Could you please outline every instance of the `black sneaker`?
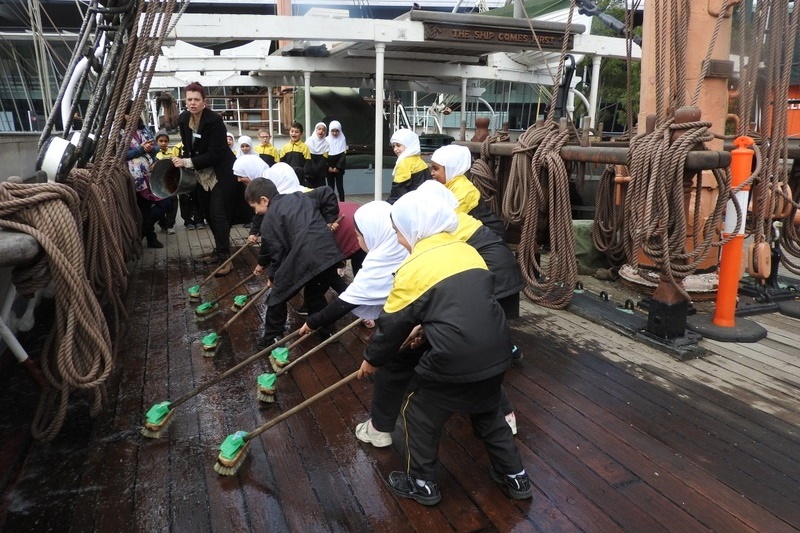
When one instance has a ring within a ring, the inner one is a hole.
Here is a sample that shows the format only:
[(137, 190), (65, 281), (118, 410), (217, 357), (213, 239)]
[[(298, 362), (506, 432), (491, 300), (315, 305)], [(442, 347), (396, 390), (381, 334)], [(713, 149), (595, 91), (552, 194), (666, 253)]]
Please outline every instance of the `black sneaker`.
[(308, 310), (304, 303), (303, 305), (294, 310), (297, 315), (304, 316), (308, 316)]
[(426, 481), (424, 485), (419, 486), (414, 478), (401, 471), (394, 471), (389, 474), (387, 483), (392, 491), (399, 496), (412, 499), (423, 505), (430, 506), (437, 504), (441, 499), (441, 494), (437, 483), (430, 481)]
[(523, 357), (523, 353), (521, 349), (518, 345), (514, 345), (512, 348), (512, 361), (515, 362), (521, 360)]
[(262, 349), (270, 345), (275, 343), (280, 340), (280, 337), (269, 338), (265, 336), (261, 336), (256, 342), (257, 346)]
[(500, 485), (503, 490), (510, 498), (517, 499), (527, 499), (532, 497), (532, 490), (529, 477), (526, 473), (520, 475), (512, 476), (507, 475), (497, 472), (494, 468), (490, 468), (490, 476), (493, 481)]

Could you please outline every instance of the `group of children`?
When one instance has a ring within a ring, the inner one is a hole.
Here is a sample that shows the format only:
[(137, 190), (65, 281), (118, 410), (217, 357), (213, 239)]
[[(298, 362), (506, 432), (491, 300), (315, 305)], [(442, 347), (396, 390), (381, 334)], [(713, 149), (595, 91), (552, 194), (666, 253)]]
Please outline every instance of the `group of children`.
[[(532, 490), (512, 436), (516, 429), (512, 411), (500, 385), (515, 355), (506, 319), (516, 317), (522, 280), (516, 260), (497, 231), (503, 228), (465, 175), (472, 162), (468, 148), (457, 146), (442, 147), (433, 154), (430, 172), (419, 156), (419, 144), (414, 132), (402, 131), (391, 138), (398, 158), (389, 202), (371, 202), (355, 210), (351, 217), (358, 243), (366, 255), (351, 284), (342, 289), (336, 268), (345, 256), (320, 205), (291, 178), (291, 166), (276, 164), (263, 179), (251, 180), (245, 192), (246, 200), (262, 219), (258, 230), (263, 244), (254, 274), (267, 276), (270, 292), (261, 345), (271, 343), (283, 333), (288, 301), (302, 289), (309, 315), (300, 333), (324, 329), (349, 312), (377, 323), (377, 330), (365, 352), (359, 377), (376, 376), (370, 419), (356, 427), (356, 438), (379, 447), (390, 445), (397, 419), (402, 418), (407, 470), (390, 473), (387, 484), (395, 494), (432, 506), (442, 499), (435, 477), (439, 439), (444, 425), (454, 412), (468, 413), (476, 435), (484, 441), (491, 460), (490, 475), (512, 499), (531, 498)], [(339, 295), (328, 305), (324, 295), (331, 286)], [(286, 153), (302, 152), (296, 145)]]

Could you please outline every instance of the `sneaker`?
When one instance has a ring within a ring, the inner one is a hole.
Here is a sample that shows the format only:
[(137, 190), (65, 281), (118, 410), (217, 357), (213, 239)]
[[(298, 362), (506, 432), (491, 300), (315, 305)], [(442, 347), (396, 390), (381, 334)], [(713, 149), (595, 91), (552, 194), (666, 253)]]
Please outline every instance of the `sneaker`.
[(497, 472), (494, 468), (490, 468), (490, 476), (493, 481), (501, 486), (504, 491), (510, 498), (517, 499), (527, 499), (532, 497), (532, 490), (529, 477), (526, 472), (520, 475), (507, 475)]
[(296, 314), (302, 316), (308, 316), (308, 310), (305, 305), (306, 304), (304, 304), (294, 310)]
[(166, 233), (169, 235), (173, 235), (176, 233), (174, 228), (171, 227), (166, 229)]
[(517, 435), (517, 426), (516, 421), (515, 414), (516, 413), (512, 412), (506, 415), (505, 416), (505, 420), (509, 426), (511, 430), (513, 435)]
[(269, 338), (265, 336), (261, 336), (256, 342), (257, 346), (262, 349), (266, 347), (275, 343), (280, 340), (280, 337)]
[(200, 257), (200, 262), (204, 263), (208, 265), (215, 264), (219, 262), (219, 256), (216, 251), (213, 251)]
[(390, 446), (392, 443), (392, 437), (391, 433), (378, 431), (372, 426), (371, 419), (370, 419), (365, 422), (361, 423), (356, 426), (355, 435), (359, 441), (371, 444), (375, 447), (380, 448)]
[(164, 244), (159, 241), (155, 236), (152, 236), (147, 238), (147, 244), (148, 248), (153, 248), (155, 249), (164, 248)]
[(521, 349), (520, 349), (518, 345), (514, 345), (512, 348), (512, 361), (515, 362), (521, 360), (523, 357), (523, 353)]
[[(216, 271), (215, 277), (221, 277), (226, 275), (230, 273), (233, 269), (232, 262), (228, 262)], [(219, 262), (221, 263), (227, 260), (227, 258), (220, 257)]]
[(404, 472), (394, 471), (388, 475), (388, 484), (393, 493), (401, 497), (412, 499), (423, 505), (430, 506), (437, 504), (441, 499), (441, 494), (437, 483), (430, 481), (425, 481), (420, 486), (419, 481)]
[(194, 224), (190, 223), (186, 224), (185, 225), (185, 229), (188, 230), (195, 230), (196, 226)]
[(195, 228), (199, 230), (199, 229), (203, 229), (205, 227), (203, 223), (201, 222), (197, 222), (199, 223), (195, 224)]

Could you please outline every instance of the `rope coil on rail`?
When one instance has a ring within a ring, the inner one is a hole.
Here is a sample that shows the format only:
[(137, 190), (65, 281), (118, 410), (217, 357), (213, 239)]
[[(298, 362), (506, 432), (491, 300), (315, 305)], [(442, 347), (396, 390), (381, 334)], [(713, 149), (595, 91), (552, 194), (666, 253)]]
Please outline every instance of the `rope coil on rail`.
[[(711, 248), (720, 246), (729, 241), (714, 242), (730, 193), (729, 169), (712, 171), (719, 189), (716, 205), (706, 221), (700, 219), (700, 202), (695, 202), (694, 218), (696, 226), (702, 225), (702, 239), (695, 232), (692, 252), (686, 252), (687, 227), (684, 206), (685, 161), (689, 152), (714, 137), (708, 131), (710, 123), (701, 121), (678, 123), (670, 118), (649, 134), (638, 135), (632, 139), (628, 157), (628, 165), (631, 177), (626, 200), (626, 227), (632, 242), (632, 262), (641, 251), (654, 262), (660, 271), (662, 279), (668, 280), (687, 301), (691, 299), (682, 285), (682, 279), (695, 272)], [(702, 177), (698, 174), (696, 187), (702, 187)], [(682, 131), (680, 137), (671, 141), (675, 131)]]
[[(528, 298), (542, 306), (558, 309), (566, 307), (572, 299), (572, 290), (577, 279), (577, 263), (575, 259), (575, 240), (572, 226), (569, 187), (569, 173), (559, 152), (569, 139), (569, 130), (561, 131), (555, 122), (548, 121), (528, 129), (521, 135), (513, 151), (511, 171), (503, 200), (503, 214), (509, 222), (522, 223), (520, 243), (517, 252), (517, 257), (526, 286), (524, 292)], [(550, 250), (546, 273), (537, 260), (540, 213), (549, 213), (549, 236)]]
[[(35, 439), (50, 440), (59, 432), (66, 415), (70, 392), (75, 389), (87, 390), (92, 397), (92, 411), (99, 409), (105, 382), (112, 368), (111, 339), (101, 307), (85, 274), (82, 238), (83, 225), (78, 194), (68, 186), (60, 184), (28, 184), (2, 183), (0, 187), (0, 226), (30, 235), (38, 242), (47, 255), (47, 276), (41, 276), (38, 269), (26, 277), (29, 282), (34, 280), (41, 287), (51, 280), (55, 289), (55, 323), (44, 344), (40, 361), (41, 368), (50, 387), (42, 391), (32, 430)], [(32, 267), (18, 267), (18, 270), (41, 267), (41, 262)], [(23, 291), (34, 288), (31, 284), (23, 285)]]
[(470, 176), (473, 183), (479, 191), (483, 199), (494, 213), (500, 213), (501, 197), (500, 192), (498, 189), (498, 177), (501, 173), (500, 165), (501, 161), (490, 155), (489, 150), (490, 145), (497, 142), (504, 142), (508, 140), (509, 136), (507, 132), (499, 132), (488, 137), (482, 142), (480, 152), (480, 157), (474, 161), (470, 170)]

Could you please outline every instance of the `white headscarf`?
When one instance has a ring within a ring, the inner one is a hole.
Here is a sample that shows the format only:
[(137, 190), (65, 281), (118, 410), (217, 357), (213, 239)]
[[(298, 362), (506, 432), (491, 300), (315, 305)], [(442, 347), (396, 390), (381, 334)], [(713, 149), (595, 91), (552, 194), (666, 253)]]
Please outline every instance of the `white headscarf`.
[(317, 135), (316, 130), (320, 125), (327, 127), (323, 122), (318, 122), (311, 133), (306, 140), (306, 144), (308, 147), (311, 154), (317, 155), (321, 155), (329, 151), (328, 143), (325, 137), (321, 138)]
[(405, 238), (409, 245), (413, 248), (419, 240), (423, 239), (442, 232), (454, 232), (458, 226), (458, 219), (454, 210), (447, 205), (444, 201), (440, 201), (427, 195), (423, 191), (415, 190), (403, 195), (393, 204), (391, 212), (392, 221), (397, 229)]
[(296, 172), (288, 163), (277, 162), (265, 172), (264, 177), (270, 179), (275, 185), (279, 194), (290, 194), (294, 192), (306, 190), (300, 184)]
[(404, 129), (406, 128), (397, 130), (391, 137), (390, 140), (391, 145), (396, 143), (405, 146), (405, 150), (398, 156), (392, 175), (395, 175), (397, 166), (401, 160), (413, 155), (418, 155), (421, 153), (421, 149), (418, 135), (410, 129)]
[(246, 177), (252, 180), (262, 177), (265, 170), (270, 167), (256, 154), (252, 153), (250, 154), (246, 154), (236, 159), (233, 165), (233, 175), (239, 177)]
[(438, 201), (440, 201), (454, 210), (459, 206), (459, 202), (457, 198), (446, 186), (435, 180), (425, 180), (417, 189), (425, 194), (430, 198), (434, 198)]
[(226, 132), (226, 137), (231, 139), (232, 143), (230, 147), (231, 150), (235, 153), (237, 153), (236, 146), (236, 140), (234, 135), (230, 132)]
[(458, 176), (463, 175), (472, 167), (472, 158), (470, 150), (464, 146), (451, 144), (438, 149), (431, 155), (431, 161), (443, 166), (445, 170), (446, 177), (445, 181), (448, 182)]
[[(237, 144), (237, 152), (240, 156), (244, 155), (255, 154), (252, 138), (246, 135), (244, 135), (239, 137)], [(241, 147), (244, 143), (250, 147), (250, 152), (247, 154), (243, 154)]]
[[(342, 130), (341, 123), (336, 120), (332, 120), (330, 123), (326, 140), (329, 146), (329, 150), (328, 151), (329, 155), (336, 155), (345, 152), (348, 148), (345, 136)], [(332, 130), (339, 130), (339, 135), (335, 137), (330, 134)]]
[(352, 282), (340, 296), (343, 301), (359, 306), (352, 312), (357, 316), (364, 319), (374, 319), (378, 317), (392, 287), (394, 279), (393, 274), (402, 262), (408, 255), (408, 251), (398, 243), (390, 218), (391, 205), (383, 201), (372, 201), (361, 206), (354, 214), (354, 221), (358, 230), (363, 236), (368, 252), (359, 271)]

